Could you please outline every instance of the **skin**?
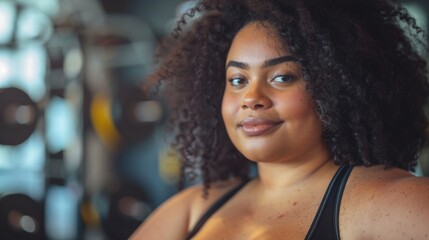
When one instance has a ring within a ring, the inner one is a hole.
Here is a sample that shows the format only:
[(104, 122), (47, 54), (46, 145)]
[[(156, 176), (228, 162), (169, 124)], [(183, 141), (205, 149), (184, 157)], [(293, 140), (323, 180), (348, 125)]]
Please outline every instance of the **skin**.
[[(243, 154), (258, 165), (259, 177), (250, 182), (208, 220), (194, 239), (304, 239), (316, 213), (328, 184), (338, 167), (329, 158), (329, 153), (321, 138), (322, 126), (315, 113), (312, 101), (305, 89), (305, 84), (299, 65), (292, 61), (278, 61), (274, 64), (266, 64), (268, 61), (290, 55), (287, 50), (281, 47), (271, 27), (267, 24), (251, 23), (241, 29), (233, 40), (226, 62), (227, 74), (226, 78), (227, 84), (223, 99), (222, 114), (228, 134), (235, 145)], [(340, 234), (342, 239), (429, 239), (429, 231), (427, 227), (429, 220), (429, 180), (425, 178), (417, 178), (402, 170), (396, 169), (385, 170), (382, 166), (367, 167), (355, 167), (349, 178), (344, 192), (340, 210)], [(187, 233), (214, 202), (239, 182), (233, 179), (228, 181), (214, 184), (207, 199), (202, 198), (202, 186), (195, 186), (187, 189), (174, 196), (157, 209), (131, 237), (131, 239), (184, 239)]]

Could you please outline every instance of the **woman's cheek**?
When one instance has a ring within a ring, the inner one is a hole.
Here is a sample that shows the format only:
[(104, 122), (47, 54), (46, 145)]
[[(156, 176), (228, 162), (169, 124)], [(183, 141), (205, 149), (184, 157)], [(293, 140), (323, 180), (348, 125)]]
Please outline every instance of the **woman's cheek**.
[(232, 123), (233, 125), (234, 119), (233, 121), (234, 115), (236, 115), (238, 113), (239, 107), (239, 99), (235, 98), (237, 97), (230, 96), (230, 94), (224, 94), (222, 102), (222, 117), (226, 127), (228, 128)]

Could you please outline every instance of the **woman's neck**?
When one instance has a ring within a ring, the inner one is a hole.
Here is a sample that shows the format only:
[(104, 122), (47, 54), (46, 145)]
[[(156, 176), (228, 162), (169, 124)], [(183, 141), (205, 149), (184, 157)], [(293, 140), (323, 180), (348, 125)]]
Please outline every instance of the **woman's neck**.
[(273, 162), (258, 162), (259, 181), (263, 188), (267, 190), (275, 190), (286, 189), (303, 183), (325, 173), (331, 174), (337, 167), (329, 156), (329, 154), (321, 154), (316, 157), (312, 157), (311, 159), (295, 161)]

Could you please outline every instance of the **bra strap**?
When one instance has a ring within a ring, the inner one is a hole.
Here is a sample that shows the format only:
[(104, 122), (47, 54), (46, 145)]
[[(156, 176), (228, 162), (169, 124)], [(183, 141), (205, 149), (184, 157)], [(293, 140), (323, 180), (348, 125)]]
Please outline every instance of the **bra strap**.
[(339, 212), (342, 195), (346, 183), (349, 175), (354, 167), (347, 163), (340, 166), (330, 183), (326, 192), (325, 193), (318, 210), (305, 239), (307, 240), (314, 239), (326, 239), (339, 240)]

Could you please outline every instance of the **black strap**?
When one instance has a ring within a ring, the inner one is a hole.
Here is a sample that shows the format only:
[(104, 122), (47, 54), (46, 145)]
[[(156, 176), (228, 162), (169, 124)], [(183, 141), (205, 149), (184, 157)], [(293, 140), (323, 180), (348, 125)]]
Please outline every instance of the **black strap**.
[(347, 180), (353, 168), (354, 167), (348, 164), (343, 164), (339, 168), (331, 181), (325, 194), (323, 198), (320, 206), (305, 239), (307, 240), (314, 239), (323, 239), (338, 240), (340, 239), (339, 230), (339, 213), (342, 196)]
[(198, 232), (208, 219), (232, 197), (244, 186), (247, 184), (248, 180), (246, 180), (241, 183), (217, 200), (199, 220), (194, 227), (191, 232), (188, 233), (187, 240), (192, 238)]
[[(347, 180), (353, 168), (354, 167), (348, 164), (342, 164), (330, 182), (327, 190), (324, 195), (319, 208), (308, 232), (305, 238), (306, 240), (317, 239), (340, 240), (339, 229), (339, 213), (342, 196)], [(199, 220), (194, 227), (188, 234), (186, 240), (188, 240), (195, 236), (209, 218), (217, 211), (244, 186), (249, 181), (245, 181), (235, 187), (215, 202)]]

